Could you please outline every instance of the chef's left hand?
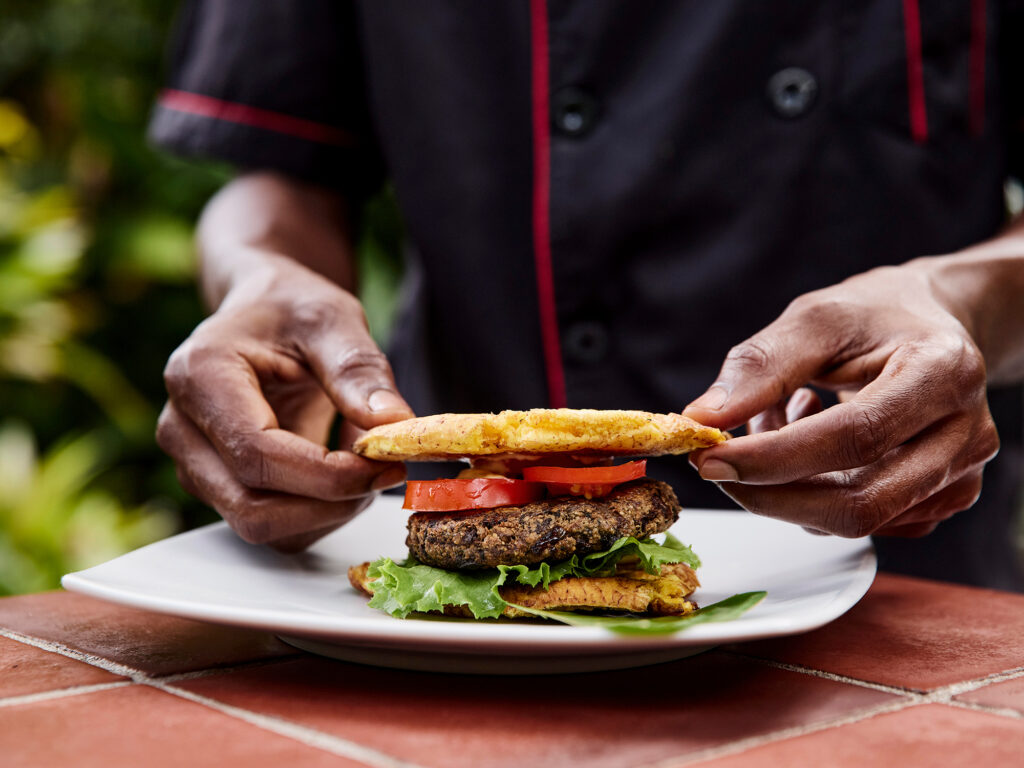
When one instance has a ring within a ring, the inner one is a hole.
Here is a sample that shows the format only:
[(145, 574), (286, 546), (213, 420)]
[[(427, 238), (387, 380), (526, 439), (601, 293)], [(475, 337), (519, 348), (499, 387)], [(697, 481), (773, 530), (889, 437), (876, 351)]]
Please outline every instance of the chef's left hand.
[[(931, 532), (941, 521), (971, 506), (980, 494), (983, 466), (998, 452), (998, 436), (987, 405), (985, 360), (970, 334), (923, 268), (913, 261), (908, 265), (878, 269), (797, 298), (774, 323), (730, 351), (713, 386), (683, 412), (702, 423), (729, 430), (749, 421), (749, 434), (695, 453), (691, 459), (703, 478), (714, 481), (732, 498), (752, 512), (794, 522), (814, 531), (850, 537), (872, 534), (920, 536)], [(824, 410), (808, 384), (841, 392), (841, 403)]]

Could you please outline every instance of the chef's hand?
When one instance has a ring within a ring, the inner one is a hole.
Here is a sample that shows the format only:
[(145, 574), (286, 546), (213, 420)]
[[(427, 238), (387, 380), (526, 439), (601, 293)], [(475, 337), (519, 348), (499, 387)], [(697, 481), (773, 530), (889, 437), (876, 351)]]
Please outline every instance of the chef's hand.
[[(389, 364), (369, 335), (361, 306), (355, 297), (329, 280), (291, 260), (267, 256), (249, 278), (237, 282), (217, 308), (171, 356), (164, 374), (170, 398), (159, 419), (157, 442), (174, 460), (182, 487), (216, 509), (241, 537), (250, 543), (267, 543), (286, 551), (300, 550), (347, 521), (367, 506), (376, 491), (402, 483), (406, 474), (402, 464), (370, 461), (347, 450), (361, 430), (414, 415), (397, 392)], [(333, 420), (339, 410), (343, 418), (340, 450), (325, 447)]]
[[(703, 478), (714, 481), (731, 497), (751, 512), (794, 522), (814, 531), (852, 537), (874, 534), (920, 536), (931, 532), (942, 520), (973, 505), (981, 491), (983, 465), (998, 452), (998, 437), (986, 400), (986, 367), (982, 354), (926, 271), (913, 261), (907, 265), (878, 269), (797, 298), (774, 323), (730, 351), (713, 386), (683, 412), (702, 423), (728, 429), (750, 421), (750, 434), (695, 453), (691, 459)], [(807, 383), (839, 391), (841, 403), (823, 410)]]

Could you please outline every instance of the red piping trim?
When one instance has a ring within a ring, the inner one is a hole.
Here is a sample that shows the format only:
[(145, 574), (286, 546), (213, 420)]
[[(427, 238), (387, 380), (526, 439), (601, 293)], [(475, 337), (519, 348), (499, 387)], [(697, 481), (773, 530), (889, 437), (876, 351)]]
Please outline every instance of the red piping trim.
[(533, 238), (540, 325), (550, 408), (566, 407), (565, 379), (561, 355), (550, 238), (550, 142), (548, 29), (546, 0), (530, 0), (531, 34), (533, 169)]
[(263, 129), (323, 144), (350, 146), (356, 143), (355, 136), (332, 126), (295, 117), (289, 115), (195, 93), (171, 89), (166, 89), (160, 93), (159, 104), (163, 107), (176, 111)]
[(926, 143), (928, 136), (928, 132), (923, 73), (922, 49), (920, 15), (918, 0), (903, 0), (903, 8), (907, 65), (908, 100), (911, 134), (916, 143)]
[(970, 71), (969, 94), (969, 124), (972, 135), (979, 136), (983, 133), (985, 122), (985, 68), (986, 46), (986, 0), (971, 0), (971, 30), (969, 67)]

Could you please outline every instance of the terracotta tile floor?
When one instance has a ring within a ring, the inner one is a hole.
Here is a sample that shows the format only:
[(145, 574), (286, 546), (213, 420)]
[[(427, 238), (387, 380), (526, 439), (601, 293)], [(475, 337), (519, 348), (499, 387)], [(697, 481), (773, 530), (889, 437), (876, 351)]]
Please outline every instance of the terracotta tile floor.
[(0, 701), (4, 698), (73, 687), (108, 683), (126, 679), (96, 667), (19, 642), (0, 637)]
[(1024, 676), (992, 684), (981, 689), (957, 696), (955, 700), (997, 708), (1002, 708), (1017, 711), (1024, 719)]
[(107, 768), (118, 765), (151, 767), (176, 766), (223, 768), (230, 766), (260, 767), (360, 765), (204, 707), (150, 687), (139, 685), (66, 698), (37, 702), (0, 710), (0, 761), (6, 768), (52, 766), (65, 766)]
[(87, 654), (93, 654), (152, 675), (165, 675), (272, 657), (296, 654), (295, 650), (266, 633), (223, 627), (141, 611), (66, 592), (51, 592), (0, 600), (0, 627), (34, 637), (57, 642)]
[(792, 664), (798, 664), (853, 678), (922, 691), (930, 690), (966, 679), (977, 678), (1024, 665), (1024, 595), (965, 587), (887, 574), (878, 578), (869, 593), (843, 617), (816, 631), (801, 636), (776, 639), (735, 647), (741, 653)]
[(654, 667), (600, 674), (514, 678), (450, 676), (380, 670), (345, 664), (326, 665), (316, 659), (304, 659), (209, 677), (180, 684), (186, 689), (235, 706), (272, 715), (375, 748), (425, 766), (527, 766), (541, 753), (550, 766), (583, 762), (590, 768), (648, 763), (764, 733), (842, 717), (897, 701), (891, 694), (776, 669), (734, 656), (713, 653)]
[(824, 766), (857, 768), (891, 766), (895, 768), (914, 766), (966, 766), (981, 764), (986, 768), (1019, 767), (1022, 763), (1021, 751), (1024, 746), (1024, 721), (1014, 720), (985, 713), (959, 710), (946, 706), (931, 704), (880, 715), (871, 719), (761, 747), (727, 758), (713, 761), (714, 768)]
[(10, 766), (321, 765), (390, 768), (583, 764), (591, 768), (626, 766), (669, 768), (692, 763), (717, 766), (892, 765), (902, 768), (982, 762), (986, 768), (1021, 765), (1024, 738), (1024, 597), (882, 575), (860, 605), (832, 624), (807, 635), (737, 646), (658, 666), (617, 672), (553, 677), (462, 677), (377, 669), (296, 654), (269, 635), (156, 615), (61, 592), (0, 600), (0, 766)]

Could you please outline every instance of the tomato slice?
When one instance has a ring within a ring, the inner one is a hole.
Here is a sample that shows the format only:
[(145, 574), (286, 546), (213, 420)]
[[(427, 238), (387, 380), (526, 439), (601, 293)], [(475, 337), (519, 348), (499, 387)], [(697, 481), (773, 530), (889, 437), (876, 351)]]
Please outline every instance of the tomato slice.
[(572, 467), (536, 466), (523, 468), (523, 476), (525, 480), (538, 482), (612, 484), (618, 484), (644, 477), (646, 473), (646, 460), (638, 460), (615, 466)]
[(541, 500), (545, 495), (545, 487), (543, 483), (506, 478), (474, 478), (470, 479), (442, 479), (434, 481), (408, 481), (403, 508), (418, 511), (433, 511), (444, 512), (477, 509), (488, 509), (504, 506), (519, 505)]
[(538, 466), (523, 468), (524, 480), (546, 483), (549, 494), (556, 495), (582, 495), (588, 498), (604, 496), (619, 484), (644, 477), (646, 473), (646, 460), (639, 460), (616, 466), (576, 467), (556, 467)]

